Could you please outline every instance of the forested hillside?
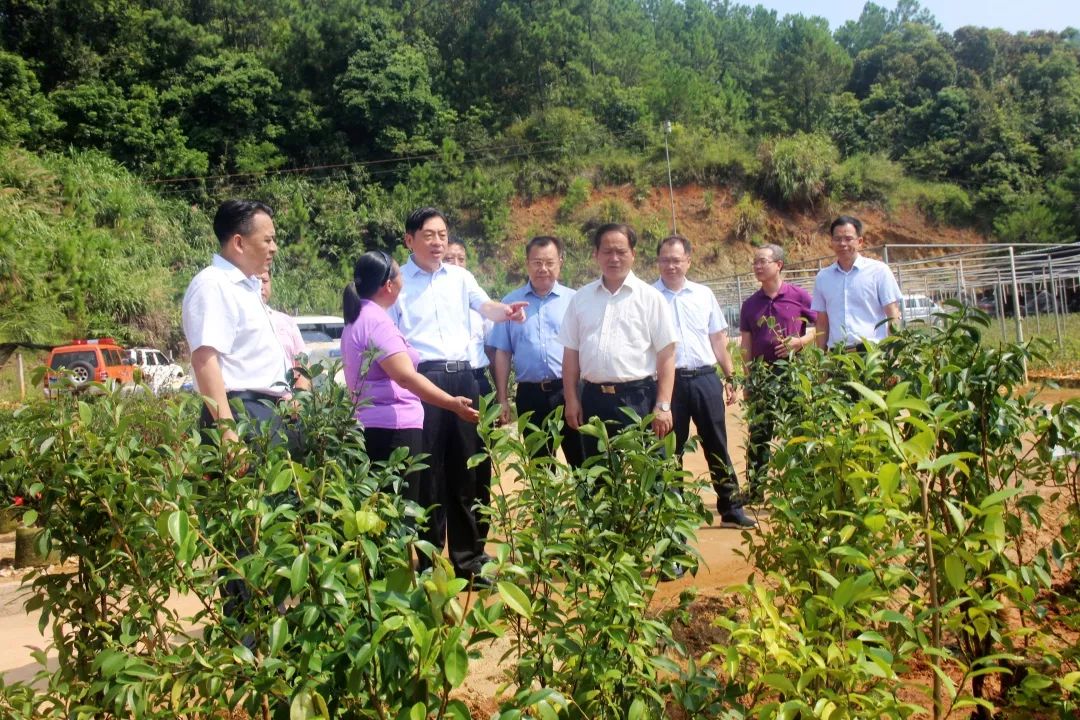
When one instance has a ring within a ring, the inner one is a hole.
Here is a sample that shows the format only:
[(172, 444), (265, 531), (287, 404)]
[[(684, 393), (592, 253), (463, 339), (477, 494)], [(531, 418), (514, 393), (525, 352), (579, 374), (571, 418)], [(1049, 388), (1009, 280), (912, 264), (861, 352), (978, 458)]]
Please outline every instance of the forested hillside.
[[(207, 213), (226, 194), (254, 195), (278, 207), (282, 238), (280, 300), (287, 308), (331, 309), (351, 258), (363, 247), (395, 247), (407, 209), (430, 202), (447, 208), (457, 229), (486, 256), (523, 229), (510, 227), (510, 205), (554, 194), (564, 196), (559, 228), (582, 238), (589, 220), (576, 213), (597, 187), (629, 186), (631, 205), (666, 184), (665, 139), (675, 185), (695, 183), (738, 204), (741, 241), (769, 236), (762, 215), (779, 209), (824, 214), (852, 203), (915, 208), (935, 223), (962, 225), (1002, 240), (1055, 241), (1075, 239), (1080, 231), (1080, 32), (1073, 28), (1021, 35), (971, 26), (946, 34), (916, 1), (901, 0), (895, 9), (867, 3), (859, 20), (831, 29), (823, 20), (726, 2), (655, 0), (462, 0), (457, 2), (333, 0), (0, 0), (0, 144), (4, 165), (0, 217), (0, 340), (99, 330), (164, 338), (179, 288), (209, 250)], [(99, 274), (126, 279), (106, 298), (97, 284)]]

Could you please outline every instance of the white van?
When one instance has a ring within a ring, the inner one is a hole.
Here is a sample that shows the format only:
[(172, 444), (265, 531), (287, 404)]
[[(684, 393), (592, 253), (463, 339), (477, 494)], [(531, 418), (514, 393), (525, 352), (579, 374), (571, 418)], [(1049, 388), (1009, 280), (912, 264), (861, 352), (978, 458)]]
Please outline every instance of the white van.
[(943, 312), (942, 308), (930, 298), (921, 294), (904, 294), (901, 300), (901, 310), (903, 321), (907, 324), (915, 321), (919, 321), (929, 324), (940, 324), (940, 318), (936, 318), (934, 314)]
[[(305, 343), (305, 350), (308, 365), (313, 365), (320, 362), (328, 367), (335, 362), (340, 362), (341, 355), (340, 348), (340, 340), (344, 327), (344, 318), (335, 316), (326, 316), (307, 315), (293, 317)], [(339, 372), (335, 378), (340, 384), (344, 384), (343, 373)]]

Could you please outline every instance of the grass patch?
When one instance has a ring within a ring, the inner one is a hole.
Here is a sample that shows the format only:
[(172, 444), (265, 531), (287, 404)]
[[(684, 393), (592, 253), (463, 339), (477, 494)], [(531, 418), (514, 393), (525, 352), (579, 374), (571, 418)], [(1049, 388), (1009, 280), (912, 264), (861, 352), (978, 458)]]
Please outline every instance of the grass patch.
[[(1037, 319), (1034, 315), (1021, 318), (1024, 341), (1039, 339), (1049, 343), (1039, 350), (1045, 358), (1032, 362), (1030, 369), (1070, 375), (1080, 374), (1080, 313), (1060, 315), (1061, 325), (1061, 340), (1059, 344), (1054, 315), (1043, 315)], [(983, 345), (995, 345), (1016, 341), (1016, 327), (1014, 318), (1005, 318), (1003, 328), (1001, 319), (994, 318), (983, 338)]]

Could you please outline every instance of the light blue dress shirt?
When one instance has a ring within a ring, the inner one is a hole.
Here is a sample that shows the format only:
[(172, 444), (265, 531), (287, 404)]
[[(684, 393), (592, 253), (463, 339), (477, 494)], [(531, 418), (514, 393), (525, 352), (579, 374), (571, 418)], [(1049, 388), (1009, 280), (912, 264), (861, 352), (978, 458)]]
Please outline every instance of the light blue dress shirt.
[(880, 341), (888, 335), (885, 311), (885, 306), (900, 300), (902, 296), (896, 280), (890, 268), (883, 262), (859, 255), (850, 271), (844, 272), (836, 262), (821, 270), (816, 277), (811, 308), (814, 312), (827, 312), (828, 330), (827, 346), (832, 347), (838, 345), (850, 346), (861, 343), (865, 339), (872, 341)]
[(679, 291), (670, 290), (660, 278), (654, 285), (669, 303), (679, 340), (676, 346), (676, 367), (680, 369), (693, 369), (718, 363), (709, 336), (726, 330), (728, 326), (713, 292), (703, 285), (687, 280)]
[(397, 302), (390, 310), (389, 314), (408, 341), (419, 353), (421, 361), (435, 360), (466, 361), (470, 359), (471, 330), (470, 309), (479, 311), (480, 307), (490, 299), (469, 271), (453, 265), (443, 264), (433, 274), (421, 269), (411, 258), (402, 268), (403, 288)]
[(488, 337), (488, 345), (512, 354), (513, 362), (518, 382), (538, 382), (562, 378), (563, 345), (558, 338), (564, 315), (575, 291), (556, 282), (548, 294), (541, 297), (534, 292), (530, 282), (510, 293), (502, 300), (507, 304), (522, 301), (528, 302), (525, 323), (498, 323)]

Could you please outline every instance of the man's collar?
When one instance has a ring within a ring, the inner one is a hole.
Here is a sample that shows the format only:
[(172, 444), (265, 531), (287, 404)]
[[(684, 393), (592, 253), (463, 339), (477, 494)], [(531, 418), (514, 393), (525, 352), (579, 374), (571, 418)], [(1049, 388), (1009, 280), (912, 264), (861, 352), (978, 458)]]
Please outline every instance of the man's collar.
[(440, 263), (440, 265), (434, 272), (430, 272), (420, 267), (414, 260), (413, 255), (410, 255), (409, 259), (402, 268), (403, 273), (407, 272), (410, 276), (414, 276), (420, 274), (434, 275), (441, 271), (445, 271), (448, 266), (446, 263)]
[(678, 295), (684, 292), (690, 291), (690, 281), (684, 278), (682, 288), (676, 289), (667, 286), (662, 277), (659, 277), (654, 286), (663, 293), (668, 293), (674, 295)]
[(212, 258), (211, 265), (225, 273), (226, 276), (231, 282), (238, 283), (247, 281), (254, 277), (257, 282), (259, 279), (255, 276), (248, 276), (244, 274), (242, 270), (219, 254), (215, 253)]
[(628, 274), (618, 289), (613, 293), (605, 287), (603, 274), (597, 281), (599, 289), (602, 289), (610, 294), (616, 294), (625, 288), (631, 291), (635, 290), (635, 285), (641, 282), (637, 277), (631, 269)]
[(557, 281), (556, 280), (551, 289), (544, 296), (537, 293), (531, 282), (527, 280), (525, 287), (525, 293), (530, 294), (538, 298), (543, 298), (551, 295), (560, 296), (567, 288)]

